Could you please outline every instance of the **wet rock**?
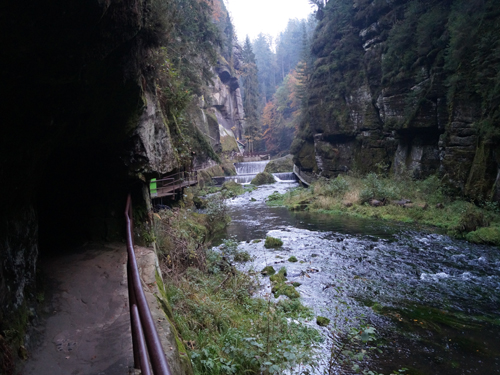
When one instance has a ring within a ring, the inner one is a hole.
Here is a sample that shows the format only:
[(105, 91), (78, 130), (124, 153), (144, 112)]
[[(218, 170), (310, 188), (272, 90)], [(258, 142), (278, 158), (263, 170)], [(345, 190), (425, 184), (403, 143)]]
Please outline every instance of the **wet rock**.
[(411, 200), (406, 199), (403, 199), (399, 200), (395, 200), (391, 201), (391, 204), (396, 205), (402, 206), (409, 203), (412, 203)]
[(373, 199), (369, 201), (369, 204), (373, 207), (379, 207), (384, 206), (385, 202), (385, 200), (380, 201), (375, 199)]

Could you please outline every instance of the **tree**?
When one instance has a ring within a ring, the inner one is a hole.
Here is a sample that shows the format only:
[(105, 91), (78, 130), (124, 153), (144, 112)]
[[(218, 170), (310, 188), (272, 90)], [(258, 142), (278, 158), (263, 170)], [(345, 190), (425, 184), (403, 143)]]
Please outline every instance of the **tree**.
[(255, 55), (252, 48), (249, 37), (247, 35), (242, 52), (243, 62), (243, 72), (242, 76), (243, 90), (243, 104), (245, 115), (245, 137), (247, 140), (247, 152), (253, 152), (255, 148), (255, 143), (259, 142), (261, 138), (261, 130), (259, 116), (259, 92), (258, 71), (255, 59)]
[(260, 92), (262, 101), (262, 108), (272, 97), (276, 88), (276, 84), (275, 73), (276, 69), (275, 56), (271, 48), (271, 38), (261, 33), (260, 33), (255, 41), (254, 40), (253, 46), (255, 53), (257, 67), (259, 72), (258, 76), (260, 88)]

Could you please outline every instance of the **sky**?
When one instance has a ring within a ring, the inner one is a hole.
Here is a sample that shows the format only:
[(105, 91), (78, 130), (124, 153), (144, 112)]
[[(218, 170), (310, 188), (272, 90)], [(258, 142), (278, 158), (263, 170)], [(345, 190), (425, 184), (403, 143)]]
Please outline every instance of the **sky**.
[(313, 9), (308, 0), (224, 0), (225, 4), (231, 15), (233, 23), (236, 29), (238, 40), (244, 41), (247, 34), (253, 41), (260, 32), (276, 37), (280, 32), (285, 30), (288, 20), (295, 18), (301, 19), (306, 18)]

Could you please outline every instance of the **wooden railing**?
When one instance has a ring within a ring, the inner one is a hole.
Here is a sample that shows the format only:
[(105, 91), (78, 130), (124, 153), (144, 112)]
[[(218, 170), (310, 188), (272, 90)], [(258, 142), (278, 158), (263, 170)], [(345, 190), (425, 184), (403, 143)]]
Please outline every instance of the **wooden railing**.
[(170, 195), (169, 194), (173, 195), (176, 191), (180, 190), (185, 187), (193, 185), (197, 183), (197, 171), (190, 172), (179, 172), (173, 175), (160, 179), (155, 180), (152, 184), (156, 184), (156, 187), (151, 187), (151, 197)]

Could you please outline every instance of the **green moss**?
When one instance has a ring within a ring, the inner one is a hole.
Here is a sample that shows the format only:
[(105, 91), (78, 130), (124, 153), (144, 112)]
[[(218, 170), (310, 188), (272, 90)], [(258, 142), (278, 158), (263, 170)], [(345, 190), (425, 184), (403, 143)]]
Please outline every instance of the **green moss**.
[(316, 322), (319, 326), (326, 327), (330, 323), (330, 319), (321, 316), (317, 316), (316, 321)]
[(285, 267), (282, 267), (278, 272), (270, 277), (270, 282), (280, 284), (286, 282), (286, 280), (287, 272)]
[(298, 262), (298, 260), (295, 256), (291, 256), (289, 259), (288, 257), (288, 261), (291, 262)]
[(486, 227), (480, 228), (475, 231), (468, 233), (465, 238), (469, 241), (474, 243), (500, 246), (500, 226), (492, 226), (490, 227)]
[(267, 266), (261, 271), (261, 275), (262, 274), (266, 276), (270, 276), (275, 274), (276, 273), (275, 269), (271, 266)]
[(251, 184), (259, 186), (259, 185), (270, 184), (275, 183), (276, 181), (273, 175), (269, 173), (265, 172), (261, 172), (260, 174), (259, 172), (251, 182)]
[(283, 244), (282, 240), (280, 239), (268, 236), (265, 240), (265, 245), (264, 243), (265, 248), (277, 248), (282, 246)]
[(273, 285), (272, 292), (273, 293), (275, 298), (277, 298), (282, 295), (286, 296), (291, 299), (295, 299), (300, 298), (300, 293), (291, 285), (282, 284), (278, 284), (274, 286)]

